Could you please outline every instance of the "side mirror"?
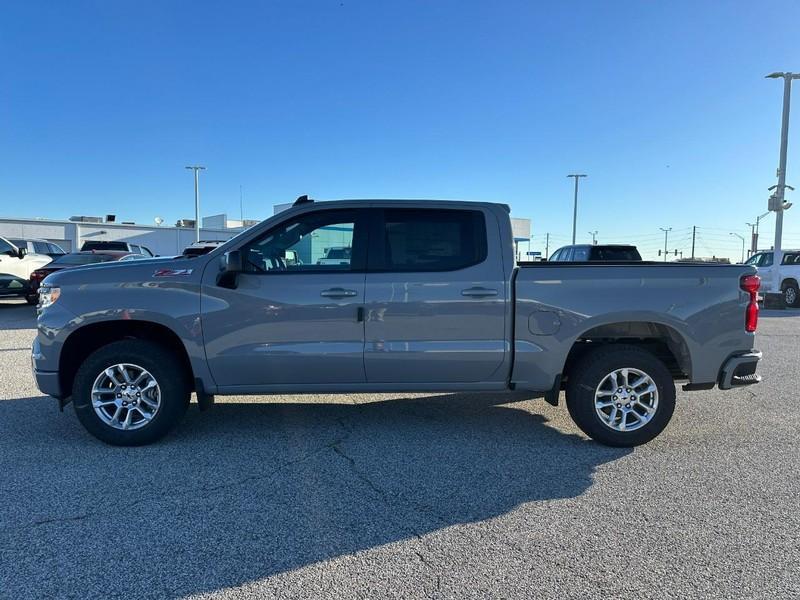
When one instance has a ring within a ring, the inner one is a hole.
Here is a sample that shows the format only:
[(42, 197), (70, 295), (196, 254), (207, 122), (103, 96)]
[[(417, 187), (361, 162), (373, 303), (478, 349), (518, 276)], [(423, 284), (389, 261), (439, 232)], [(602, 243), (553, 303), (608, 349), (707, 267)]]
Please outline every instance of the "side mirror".
[(25, 248), (18, 248), (17, 252), (17, 256), (19, 259), (23, 259), (27, 254), (27, 249)]
[(238, 274), (243, 271), (243, 260), (241, 250), (231, 250), (223, 255), (220, 265), (220, 272), (217, 278), (218, 285), (232, 289), (237, 288)]

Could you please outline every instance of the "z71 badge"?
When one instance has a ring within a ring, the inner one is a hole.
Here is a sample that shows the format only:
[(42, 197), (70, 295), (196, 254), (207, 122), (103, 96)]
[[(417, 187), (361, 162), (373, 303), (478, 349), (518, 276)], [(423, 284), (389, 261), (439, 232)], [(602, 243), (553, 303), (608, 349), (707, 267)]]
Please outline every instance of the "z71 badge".
[(175, 269), (163, 268), (155, 271), (153, 277), (158, 277), (186, 276), (191, 275), (194, 269)]

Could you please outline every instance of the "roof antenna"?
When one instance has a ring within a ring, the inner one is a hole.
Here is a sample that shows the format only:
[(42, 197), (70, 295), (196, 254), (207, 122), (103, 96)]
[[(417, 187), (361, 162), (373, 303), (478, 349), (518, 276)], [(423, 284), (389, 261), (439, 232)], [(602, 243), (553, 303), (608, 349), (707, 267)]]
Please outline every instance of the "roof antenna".
[(294, 202), (293, 206), (298, 206), (306, 203), (310, 203), (314, 202), (314, 200), (309, 198), (307, 195), (303, 195), (298, 197), (296, 201)]

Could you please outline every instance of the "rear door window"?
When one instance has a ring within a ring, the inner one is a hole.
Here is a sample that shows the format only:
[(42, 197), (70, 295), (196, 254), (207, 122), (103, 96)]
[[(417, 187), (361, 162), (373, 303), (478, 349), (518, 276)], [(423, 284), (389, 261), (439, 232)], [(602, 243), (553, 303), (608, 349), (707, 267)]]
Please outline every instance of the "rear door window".
[(782, 263), (786, 265), (796, 265), (800, 264), (800, 253), (786, 253), (783, 258)]
[(485, 261), (488, 252), (485, 219), (482, 211), (443, 209), (387, 209), (379, 212), (377, 240), (370, 255), (370, 270), (401, 272), (428, 272), (460, 270)]
[(44, 242), (34, 241), (31, 243), (33, 244), (34, 252), (38, 254), (49, 254), (49, 249), (48, 244)]

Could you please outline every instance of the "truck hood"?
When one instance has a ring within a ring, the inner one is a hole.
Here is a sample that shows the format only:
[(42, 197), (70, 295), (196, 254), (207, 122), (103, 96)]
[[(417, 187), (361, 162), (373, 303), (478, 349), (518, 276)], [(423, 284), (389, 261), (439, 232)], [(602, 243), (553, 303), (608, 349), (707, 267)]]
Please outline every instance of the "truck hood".
[(202, 256), (197, 258), (174, 257), (163, 257), (130, 261), (119, 261), (86, 265), (56, 271), (45, 278), (41, 285), (52, 285), (56, 286), (71, 285), (86, 285), (116, 282), (124, 283), (129, 282), (133, 283), (166, 278), (183, 278), (201, 273), (209, 257)]

